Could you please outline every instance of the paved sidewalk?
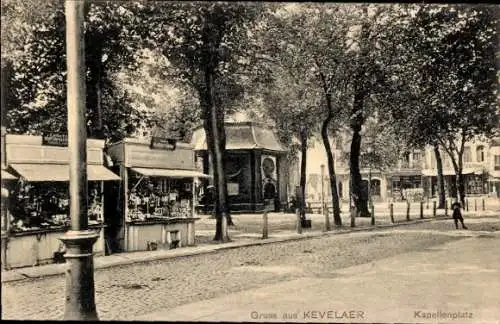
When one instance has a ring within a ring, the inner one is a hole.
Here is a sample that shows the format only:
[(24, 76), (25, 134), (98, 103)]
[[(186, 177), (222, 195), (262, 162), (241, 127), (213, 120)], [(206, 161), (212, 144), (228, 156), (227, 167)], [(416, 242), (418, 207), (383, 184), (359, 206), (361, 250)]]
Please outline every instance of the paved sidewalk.
[(500, 248), (500, 235), (483, 233), (476, 236), (455, 241), (418, 252), (408, 253), (366, 264), (338, 270), (323, 278), (303, 278), (193, 303), (167, 310), (144, 315), (134, 319), (145, 321), (211, 321), (306, 322), (352, 322), (459, 323), (500, 323)]
[[(269, 239), (261, 239), (259, 235), (254, 235), (251, 233), (243, 233), (231, 242), (219, 244), (204, 244), (196, 246), (167, 250), (148, 251), (121, 253), (107, 256), (94, 257), (94, 268), (99, 269), (142, 262), (152, 261), (215, 252), (219, 250), (235, 248), (256, 245), (269, 244), (278, 242), (298, 240), (319, 237), (325, 235), (335, 235), (359, 231), (368, 231), (383, 228), (393, 227), (443, 219), (441, 216), (437, 218), (418, 219), (407, 222), (400, 222), (393, 224), (383, 224), (367, 227), (367, 226), (352, 228), (346, 226), (341, 229), (335, 229), (329, 232), (306, 232), (299, 234), (289, 231), (283, 231), (271, 233)], [(8, 270), (2, 270), (1, 275), (1, 282), (9, 282), (21, 280), (29, 278), (38, 278), (64, 274), (67, 264), (51, 264), (38, 266), (19, 268)]]

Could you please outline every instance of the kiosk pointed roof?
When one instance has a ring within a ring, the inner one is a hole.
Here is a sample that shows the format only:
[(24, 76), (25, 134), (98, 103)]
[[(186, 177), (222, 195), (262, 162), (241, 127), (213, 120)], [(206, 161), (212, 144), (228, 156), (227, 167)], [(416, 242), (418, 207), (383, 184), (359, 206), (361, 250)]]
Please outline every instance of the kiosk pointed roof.
[[(271, 125), (249, 121), (241, 121), (237, 122), (225, 121), (226, 141), (226, 150), (254, 150), (259, 149), (280, 152), (285, 152), (287, 151), (280, 142)], [(207, 150), (206, 135), (203, 126), (199, 126), (194, 129), (191, 143), (194, 147), (195, 151), (200, 151)]]

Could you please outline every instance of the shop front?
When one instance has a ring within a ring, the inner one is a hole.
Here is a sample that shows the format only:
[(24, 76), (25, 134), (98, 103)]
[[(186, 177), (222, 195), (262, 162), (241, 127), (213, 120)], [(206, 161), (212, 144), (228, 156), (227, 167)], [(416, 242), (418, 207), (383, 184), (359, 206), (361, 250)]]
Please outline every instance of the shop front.
[[(487, 174), (479, 174), (479, 171), (478, 174), (472, 173), (468, 173), (463, 175), (464, 179), (465, 189), (465, 194), (468, 196), (478, 196), (486, 194), (488, 190), (487, 181)], [(457, 194), (457, 176), (453, 174), (445, 173), (443, 176), (444, 187), (445, 195), (449, 197), (456, 198)], [(428, 177), (425, 177), (424, 180), (426, 184), (425, 188), (430, 197), (435, 197), (439, 194), (438, 181), (437, 176), (432, 176)]]
[[(69, 208), (69, 151), (67, 147), (67, 139), (65, 135), (48, 137), (16, 135), (6, 135), (6, 142), (7, 170), (17, 179), (8, 188), (8, 199), (5, 224), (6, 228), (3, 246), (3, 268), (11, 268), (44, 264), (63, 261), (64, 246), (59, 239), (69, 228), (70, 221)], [(103, 255), (105, 251), (103, 212), (103, 182), (120, 178), (104, 167), (103, 162), (103, 153), (104, 141), (89, 139), (87, 143), (88, 205), (89, 228), (96, 231), (101, 235), (93, 247), (95, 255)]]
[(423, 182), (421, 174), (410, 172), (394, 172), (389, 175), (388, 187), (388, 196), (392, 197), (394, 201), (422, 201), (424, 194)]
[(127, 138), (120, 142), (109, 145), (108, 151), (115, 165), (114, 171), (120, 174), (122, 180), (118, 186), (111, 187), (106, 190), (114, 201), (113, 205), (109, 205), (105, 213), (118, 215), (106, 230), (113, 252), (167, 249), (195, 244), (195, 213), (196, 187), (198, 182), (209, 177), (195, 169), (194, 151), (189, 144), (178, 143), (165, 139), (152, 137), (151, 141)]

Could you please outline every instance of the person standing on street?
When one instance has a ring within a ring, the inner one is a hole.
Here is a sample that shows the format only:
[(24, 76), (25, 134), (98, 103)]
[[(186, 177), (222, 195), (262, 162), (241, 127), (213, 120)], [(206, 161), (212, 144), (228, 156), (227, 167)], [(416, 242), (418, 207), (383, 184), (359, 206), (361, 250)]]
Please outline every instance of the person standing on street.
[(456, 201), (455, 201), (452, 206), (453, 212), (452, 216), (454, 220), (456, 228), (457, 230), (458, 228), (458, 222), (459, 220), (461, 224), (463, 229), (468, 229), (464, 224), (464, 220), (461, 213), (461, 206), (460, 202)]

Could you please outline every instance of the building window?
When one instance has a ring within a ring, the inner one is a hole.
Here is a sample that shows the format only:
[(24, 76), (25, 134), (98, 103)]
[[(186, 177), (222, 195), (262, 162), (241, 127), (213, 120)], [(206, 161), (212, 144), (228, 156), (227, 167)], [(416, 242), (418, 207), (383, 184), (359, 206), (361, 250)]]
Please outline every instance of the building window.
[(478, 146), (476, 149), (476, 156), (477, 162), (483, 162), (485, 161), (484, 150), (484, 146)]
[(380, 196), (381, 194), (381, 181), (378, 179), (372, 179), (371, 182), (370, 194), (373, 196)]
[(466, 163), (471, 162), (472, 158), (471, 160), (471, 151), (470, 147), (466, 147), (464, 148), (463, 157), (463, 162)]
[(500, 155), (495, 155), (494, 160), (494, 170), (500, 170)]

